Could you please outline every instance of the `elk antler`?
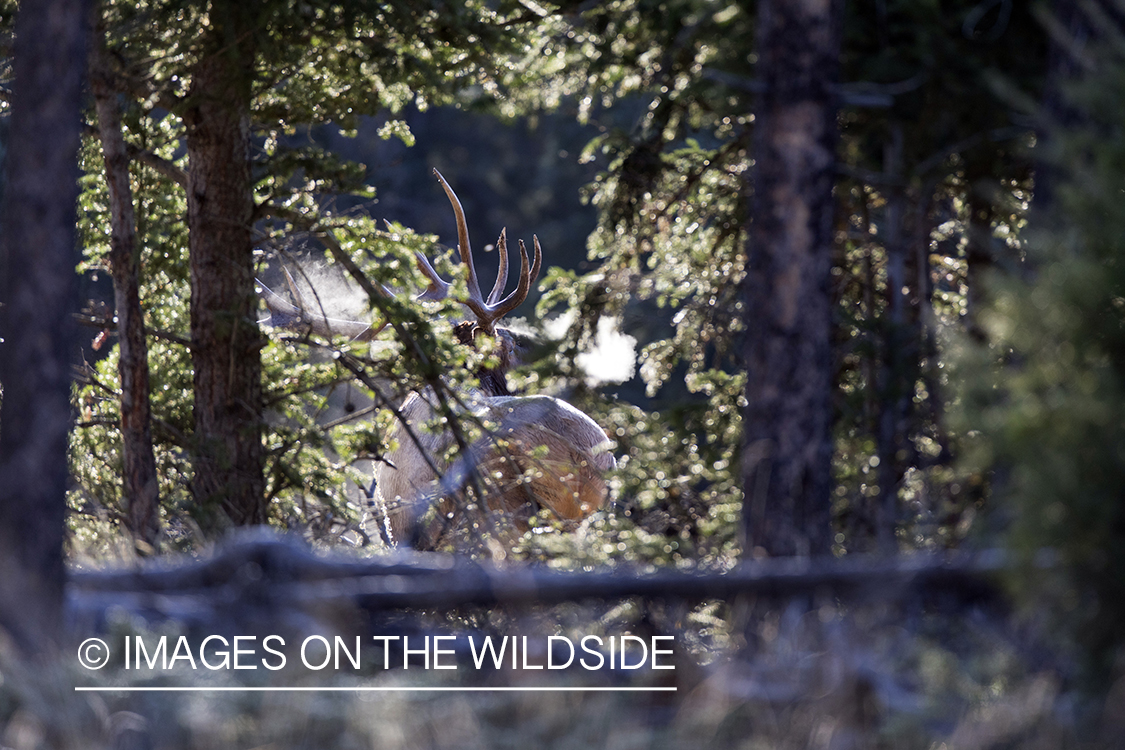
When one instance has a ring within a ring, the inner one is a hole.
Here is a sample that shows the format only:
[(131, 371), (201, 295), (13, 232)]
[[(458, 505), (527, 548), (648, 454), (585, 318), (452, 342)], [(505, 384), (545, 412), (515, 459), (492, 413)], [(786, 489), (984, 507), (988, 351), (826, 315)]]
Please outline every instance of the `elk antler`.
[[(520, 239), (521, 270), (517, 288), (506, 297), (500, 299), (507, 282), (508, 262), (506, 243), (506, 230), (502, 230), (497, 245), (499, 256), (499, 267), (496, 281), (486, 301), (482, 294), (473, 260), (463, 208), (455, 193), (438, 170), (434, 168), (434, 173), (447, 195), (454, 210), (458, 234), (458, 247), (461, 260), (468, 270), (468, 288), (469, 298), (462, 301), (475, 315), (481, 328), (490, 334), (495, 332), (495, 324), (525, 300), (530, 290), (530, 285), (538, 275), (541, 268), (542, 252), (537, 237), (533, 236), (534, 260), (529, 270), (529, 260), (525, 244)], [(420, 268), (430, 281), (430, 287), (421, 297), (428, 299), (444, 299), (451, 285), (441, 278), (422, 254), (418, 252), (417, 257)]]
[[(522, 240), (518, 244), (521, 257), (521, 270), (517, 288), (501, 300), (508, 278), (509, 262), (506, 243), (506, 230), (502, 230), (498, 240), (499, 264), (497, 278), (487, 298), (482, 295), (473, 260), (463, 208), (457, 196), (438, 170), (433, 171), (450, 200), (456, 219), (461, 262), (468, 268), (468, 299), (461, 300), (476, 316), (480, 330), (494, 335), (496, 323), (527, 299), (532, 282), (538, 277), (542, 263), (542, 251), (537, 237), (533, 237), (534, 259), (530, 266), (527, 250)], [(271, 317), (263, 322), (273, 326), (309, 332), (322, 336), (343, 335), (358, 341), (371, 341), (386, 327), (387, 321), (376, 327), (364, 322), (332, 318), (313, 312), (318, 306), (308, 306), (288, 269), (283, 269), (294, 303), (289, 302), (258, 281)], [(419, 295), (418, 299), (441, 300), (447, 297), (451, 284), (443, 280), (421, 252), (416, 252), (417, 264), (430, 283), (427, 290)], [(374, 287), (385, 297), (393, 296), (391, 292), (380, 285)]]

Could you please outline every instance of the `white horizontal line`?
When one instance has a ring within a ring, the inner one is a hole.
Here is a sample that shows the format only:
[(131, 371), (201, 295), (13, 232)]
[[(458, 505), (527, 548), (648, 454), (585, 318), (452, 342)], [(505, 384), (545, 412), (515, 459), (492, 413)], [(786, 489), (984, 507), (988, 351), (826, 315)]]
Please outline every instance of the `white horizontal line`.
[(590, 686), (568, 687), (535, 686), (521, 687), (458, 687), (454, 686), (352, 687), (334, 686), (312, 687), (288, 686), (257, 686), (237, 687), (229, 686), (207, 687), (177, 686), (124, 686), (90, 687), (77, 686), (73, 689), (77, 692), (677, 692), (677, 687), (600, 687)]

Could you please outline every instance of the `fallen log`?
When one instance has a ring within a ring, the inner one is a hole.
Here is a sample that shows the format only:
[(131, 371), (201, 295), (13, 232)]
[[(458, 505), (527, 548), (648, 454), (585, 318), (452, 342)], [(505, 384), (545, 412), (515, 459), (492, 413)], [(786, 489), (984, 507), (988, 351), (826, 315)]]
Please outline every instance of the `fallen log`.
[(101, 622), (109, 611), (132, 613), (150, 621), (171, 620), (206, 622), (209, 618), (268, 619), (287, 609), (309, 613), (347, 610), (377, 616), (403, 610), (446, 610), (460, 607), (548, 605), (571, 601), (635, 598), (699, 601), (747, 596), (785, 598), (810, 594), (865, 599), (896, 599), (908, 594), (953, 594), (961, 600), (993, 597), (996, 574), (1014, 564), (1010, 555), (999, 550), (885, 557), (852, 556), (841, 558), (776, 558), (747, 562), (727, 571), (637, 570), (618, 568), (590, 571), (561, 571), (535, 566), (496, 566), (435, 553), (398, 552), (389, 556), (363, 559), (342, 555), (318, 555), (298, 540), (261, 531), (237, 538), (206, 559), (168, 559), (131, 568), (71, 572), (67, 588), (68, 609), (75, 620)]

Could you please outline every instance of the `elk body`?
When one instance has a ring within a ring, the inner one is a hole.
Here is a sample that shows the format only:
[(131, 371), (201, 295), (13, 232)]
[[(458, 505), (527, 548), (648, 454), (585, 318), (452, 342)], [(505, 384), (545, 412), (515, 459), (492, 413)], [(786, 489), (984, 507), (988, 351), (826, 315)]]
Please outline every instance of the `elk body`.
[[(376, 467), (373, 500), (380, 535), (390, 544), (432, 548), (475, 526), (490, 529), (496, 537), (510, 540), (527, 528), (528, 518), (543, 509), (565, 524), (574, 524), (603, 506), (609, 493), (602, 474), (615, 466), (607, 434), (589, 416), (561, 399), (540, 395), (512, 395), (508, 388), (506, 373), (521, 360), (520, 338), (497, 323), (525, 300), (542, 263), (538, 238), (533, 239), (534, 259), (531, 263), (522, 240), (519, 244), (521, 267), (517, 288), (503, 297), (508, 271), (506, 234), (502, 232), (497, 244), (500, 262), (497, 278), (487, 298), (483, 297), (473, 260), (463, 208), (449, 184), (433, 170), (453, 208), (457, 226), (459, 255), (467, 273), (467, 299), (461, 300), (471, 315), (453, 329), (460, 342), (475, 347), (482, 337), (492, 337), (495, 366), (478, 372), (480, 387), (458, 395), (458, 416), (484, 426), (482, 436), (461, 448), (455, 460), (443, 460), (457, 440), (451, 429), (426, 430), (439, 413), (436, 393), (431, 389), (411, 393), (402, 405), (393, 438), (396, 447)], [(333, 321), (311, 317), (298, 298), (296, 308), (266, 290), (266, 300), (276, 324), (304, 327), (318, 333), (346, 333), (354, 338), (371, 339), (379, 331), (351, 321)], [(416, 261), (431, 283), (421, 299), (443, 299), (451, 288), (420, 253)], [(475, 503), (464, 503), (464, 489), (474, 487)]]

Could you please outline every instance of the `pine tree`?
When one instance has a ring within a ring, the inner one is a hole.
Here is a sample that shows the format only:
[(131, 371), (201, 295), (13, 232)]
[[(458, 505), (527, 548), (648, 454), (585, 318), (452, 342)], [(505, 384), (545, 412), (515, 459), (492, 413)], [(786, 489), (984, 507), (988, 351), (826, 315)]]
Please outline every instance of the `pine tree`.
[(77, 308), (74, 261), (80, 102), (85, 46), (86, 4), (78, 0), (23, 4), (19, 13), (14, 65), (15, 82), (7, 147), (7, 165), (0, 256), (0, 379), (3, 389), (0, 411), (0, 625), (26, 655), (41, 658), (52, 655), (62, 636), (64, 593), (63, 541), (65, 529), (66, 443), (71, 421), (69, 397), (71, 348), (74, 340), (73, 314)]

